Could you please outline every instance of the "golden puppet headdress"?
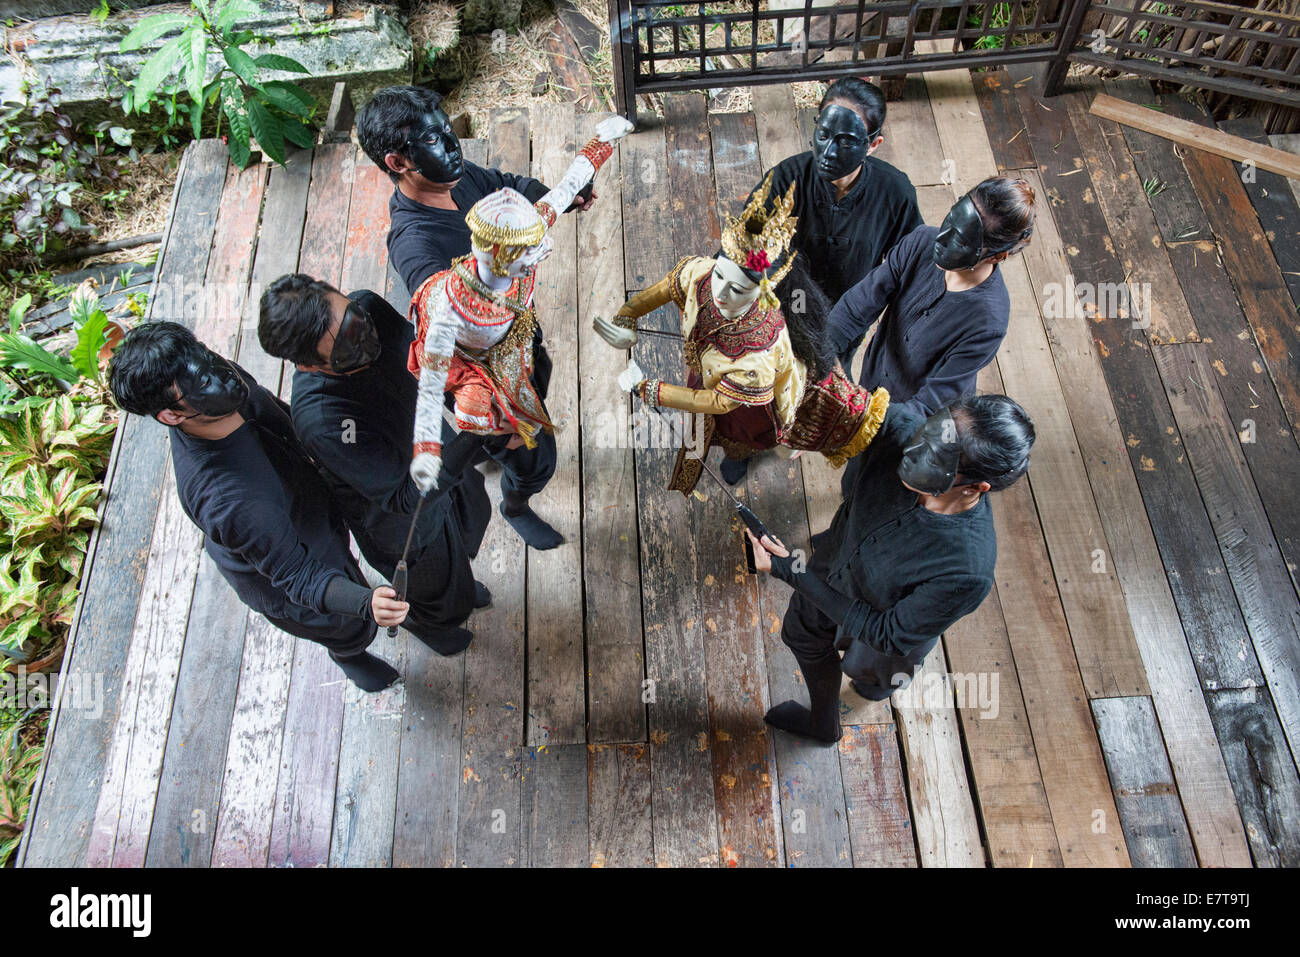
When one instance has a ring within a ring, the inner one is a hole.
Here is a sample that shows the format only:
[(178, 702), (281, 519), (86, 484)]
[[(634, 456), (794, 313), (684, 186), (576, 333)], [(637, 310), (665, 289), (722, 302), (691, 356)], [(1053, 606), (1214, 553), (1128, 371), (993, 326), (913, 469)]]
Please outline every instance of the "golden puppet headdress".
[[(771, 189), (772, 173), (769, 172), (763, 183), (739, 217), (729, 217), (722, 234), (722, 249), (727, 258), (744, 268), (761, 274), (759, 303), (763, 308), (772, 309), (779, 305), (773, 290), (793, 266), (794, 256), (790, 255), (781, 267), (769, 276), (768, 269), (789, 250), (798, 220), (792, 214), (796, 184), (791, 183), (784, 197), (777, 202), (769, 214), (767, 204)], [(749, 224), (760, 225), (759, 232), (750, 232)]]
[(474, 247), (492, 254), (491, 271), (498, 276), (506, 276), (509, 266), (529, 248), (540, 244), (547, 233), (547, 224), (532, 204), (521, 194), (511, 188), (502, 188), (476, 202), (466, 216), (466, 221), (471, 233)]

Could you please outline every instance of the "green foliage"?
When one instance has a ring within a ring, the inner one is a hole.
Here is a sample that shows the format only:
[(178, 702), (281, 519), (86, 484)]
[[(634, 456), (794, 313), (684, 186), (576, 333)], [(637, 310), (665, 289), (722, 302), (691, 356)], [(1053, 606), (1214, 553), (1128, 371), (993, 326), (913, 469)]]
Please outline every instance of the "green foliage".
[(28, 812), (32, 788), (42, 760), (44, 735), (49, 713), (42, 709), (0, 709), (0, 866), (4, 866), (18, 846)]
[(0, 106), (0, 259), (30, 267), (48, 252), (64, 248), (72, 238), (92, 232), (76, 208), (88, 189), (108, 189), (117, 179), (121, 161), (139, 159), (131, 144), (133, 131), (108, 122), (79, 132), (70, 117), (59, 111), (60, 95), (58, 89), (28, 89), (26, 103), (7, 102)]
[[(18, 331), (22, 313), (18, 303), (11, 307), (9, 332), (0, 333), (0, 366), (14, 388), (11, 395), (20, 390), (30, 395), (42, 385), (53, 384), (64, 390), (86, 387), (93, 393), (103, 393), (104, 375), (100, 357), (107, 343), (114, 323), (101, 308), (93, 280), (86, 280), (73, 294), (68, 307), (77, 339), (65, 358)], [(0, 413), (15, 411), (16, 407), (6, 403), (0, 407)]]
[[(310, 72), (300, 62), (272, 52), (253, 56), (244, 47), (270, 41), (247, 30), (236, 30), (236, 25), (259, 10), (253, 0), (193, 0), (190, 13), (165, 12), (145, 18), (121, 41), (122, 52), (139, 49), (176, 32), (154, 52), (135, 79), (122, 105), (126, 113), (148, 113), (156, 104), (166, 116), (165, 130), (188, 123), (195, 138), (201, 135), (204, 112), (210, 108), (215, 112), (218, 133), (224, 120), (227, 126), (226, 140), (232, 160), (243, 169), (251, 159), (253, 137), (269, 159), (284, 165), (287, 143), (305, 147), (314, 142), (315, 99), (294, 82), (264, 79), (265, 71)], [(208, 80), (208, 52), (221, 54), (221, 62), (214, 76)]]

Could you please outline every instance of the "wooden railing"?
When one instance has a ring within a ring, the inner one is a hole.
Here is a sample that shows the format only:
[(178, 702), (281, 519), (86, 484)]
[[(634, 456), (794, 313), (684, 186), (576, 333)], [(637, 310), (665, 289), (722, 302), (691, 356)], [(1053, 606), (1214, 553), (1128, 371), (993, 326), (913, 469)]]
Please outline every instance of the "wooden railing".
[(1207, 0), (1173, 3), (1150, 0), (1014, 0), (998, 3), (951, 0), (765, 0), (739, 0), (711, 3), (670, 0), (609, 0), (615, 90), (619, 109), (632, 118), (637, 94), (867, 75), (884, 78), (931, 70), (990, 67), (1022, 62), (1045, 62), (1044, 92), (1057, 93), (1070, 62), (1086, 63), (1281, 104), (1300, 106), (1300, 0), (1257, 0), (1254, 8)]

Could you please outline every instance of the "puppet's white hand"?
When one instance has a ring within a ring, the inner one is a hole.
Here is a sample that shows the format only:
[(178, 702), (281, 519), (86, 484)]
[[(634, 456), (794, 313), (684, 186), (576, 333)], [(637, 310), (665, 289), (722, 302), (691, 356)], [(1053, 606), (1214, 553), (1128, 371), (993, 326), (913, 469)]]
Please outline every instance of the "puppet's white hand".
[(596, 126), (595, 131), (601, 142), (614, 142), (631, 132), (634, 128), (633, 124), (621, 116), (613, 116), (602, 121)]
[(441, 461), (439, 457), (427, 452), (421, 452), (413, 458), (410, 468), (410, 475), (422, 494), (426, 494), (437, 485), (441, 469)]
[(600, 316), (596, 316), (593, 320), (593, 329), (603, 340), (616, 349), (630, 349), (637, 341), (637, 333)]
[(628, 365), (618, 377), (617, 381), (619, 386), (623, 391), (632, 392), (647, 378), (635, 360), (630, 360)]

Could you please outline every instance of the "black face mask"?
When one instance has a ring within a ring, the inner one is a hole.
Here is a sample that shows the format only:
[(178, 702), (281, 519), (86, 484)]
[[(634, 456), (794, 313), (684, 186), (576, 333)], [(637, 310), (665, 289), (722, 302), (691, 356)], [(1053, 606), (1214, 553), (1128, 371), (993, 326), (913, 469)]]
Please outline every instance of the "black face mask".
[(437, 184), (450, 184), (461, 178), (464, 169), (460, 143), (446, 115), (439, 109), (435, 108), (422, 116), (411, 130), (406, 143), (406, 155), (425, 178)]
[(185, 403), (199, 415), (212, 418), (220, 418), (239, 410), (247, 401), (248, 387), (233, 365), (227, 359), (200, 345), (199, 350), (186, 360), (185, 371), (177, 378), (177, 386)]
[(812, 140), (812, 147), (816, 172), (822, 178), (829, 181), (840, 179), (852, 173), (860, 167), (865, 159), (870, 145), (877, 135), (869, 132), (859, 115), (853, 110), (843, 106), (833, 104), (827, 106), (818, 116)]
[(907, 443), (898, 470), (899, 478), (908, 486), (920, 492), (931, 495), (940, 495), (948, 491), (956, 484), (961, 450), (955, 423), (948, 411), (941, 410), (928, 418)]
[(968, 193), (952, 207), (941, 225), (932, 250), (932, 258), (936, 265), (947, 270), (968, 269), (973, 267), (985, 256), (994, 251), (984, 249), (984, 227), (978, 210)]
[(349, 302), (335, 336), (329, 359), (331, 371), (340, 374), (350, 373), (373, 363), (380, 355), (381, 343), (373, 322), (367, 313), (355, 303)]

